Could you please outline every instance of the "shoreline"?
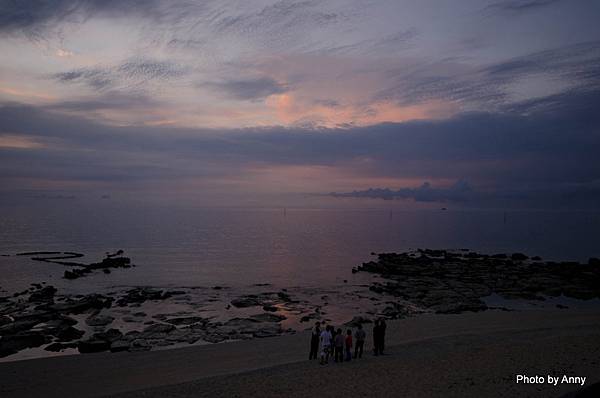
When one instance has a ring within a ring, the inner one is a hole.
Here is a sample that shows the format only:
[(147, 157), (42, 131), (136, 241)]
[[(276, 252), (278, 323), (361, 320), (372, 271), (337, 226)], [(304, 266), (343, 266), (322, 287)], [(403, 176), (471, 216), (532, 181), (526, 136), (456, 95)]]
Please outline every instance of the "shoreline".
[[(142, 396), (188, 396), (161, 390), (170, 388), (201, 391), (204, 383), (231, 383), (227, 381), (228, 375), (242, 374), (254, 380), (269, 380), (269, 372), (285, 372), (288, 366), (299, 371), (299, 378), (305, 373), (317, 375), (317, 380), (323, 373), (318, 364), (307, 361), (309, 340), (307, 332), (301, 332), (294, 335), (164, 350), (133, 353), (104, 353), (24, 360), (0, 364), (0, 395), (7, 398), (44, 395), (49, 398), (62, 396), (99, 397), (145, 389), (159, 389)], [(476, 343), (485, 351), (486, 347), (494, 347), (502, 352), (508, 350), (501, 344), (537, 344), (542, 352), (550, 348), (563, 351), (562, 361), (571, 366), (581, 366), (581, 355), (574, 351), (570, 355), (567, 348), (575, 343), (586, 341), (585, 352), (600, 352), (600, 314), (597, 310), (513, 311), (515, 312), (493, 311), (447, 315), (424, 315), (388, 322), (387, 346), (392, 354), (412, 345), (416, 359), (422, 353), (430, 352), (434, 340), (440, 341), (448, 354), (446, 360), (457, 361), (461, 356), (454, 356), (453, 347), (466, 350), (464, 355), (476, 355), (480, 350), (470, 346)], [(600, 375), (598, 362), (588, 363), (595, 372), (586, 375), (590, 384)], [(544, 359), (535, 366), (547, 366), (549, 372), (560, 364)], [(508, 356), (481, 359), (500, 366)], [(365, 368), (379, 365), (367, 354)], [(370, 326), (367, 326), (368, 339), (365, 352), (370, 353)], [(396, 369), (394, 362), (395, 355), (389, 355), (390, 366)], [(361, 360), (347, 365), (359, 367)], [(414, 374), (424, 377), (422, 369)], [(575, 388), (559, 390), (565, 393)], [(173, 386), (182, 383), (193, 383), (188, 385)], [(89, 371), (80, 372), (81, 369), (94, 369)], [(328, 364), (328, 369), (337, 366)], [(597, 337), (588, 342), (590, 336)], [(469, 362), (462, 365), (469, 368)], [(506, 386), (511, 386), (512, 380)]]
[[(78, 351), (82, 353), (158, 350), (162, 348), (269, 337), (296, 333), (309, 328), (317, 320), (341, 326), (372, 321), (377, 318), (400, 319), (428, 312), (448, 314), (495, 309), (509, 310), (535, 303), (533, 307), (580, 308), (588, 305), (598, 307), (600, 294), (598, 288), (600, 259), (592, 258), (585, 264), (570, 262), (555, 263), (518, 253), (489, 255), (465, 249), (457, 251), (418, 249), (412, 252), (394, 253), (379, 253), (376, 258), (352, 269), (351, 278), (340, 281), (336, 286), (304, 287), (277, 287), (270, 283), (256, 283), (241, 290), (219, 285), (164, 289), (150, 286), (135, 286), (125, 289), (76, 295), (68, 295), (46, 282), (32, 283), (29, 289), (0, 298), (0, 358), (0, 362)], [(129, 268), (130, 260), (119, 250), (98, 263), (80, 264), (82, 276), (96, 273), (101, 269), (109, 275), (111, 268)], [(27, 252), (17, 254), (38, 261), (70, 266), (76, 263), (63, 261), (83, 254), (71, 252)], [(65, 271), (65, 278), (70, 279), (75, 271)]]

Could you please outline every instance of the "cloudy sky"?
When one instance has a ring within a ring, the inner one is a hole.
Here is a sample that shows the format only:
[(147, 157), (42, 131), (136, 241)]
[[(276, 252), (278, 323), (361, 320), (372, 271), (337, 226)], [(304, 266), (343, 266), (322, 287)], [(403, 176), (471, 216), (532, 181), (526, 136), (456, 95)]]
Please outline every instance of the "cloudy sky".
[(600, 2), (592, 0), (398, 1), (322, 0), (318, 1), (148, 0), (0, 0), (0, 194), (6, 197), (85, 197), (190, 199), (208, 205), (265, 205), (323, 203), (337, 204), (385, 202), (423, 204), (454, 203), (461, 206), (600, 207)]

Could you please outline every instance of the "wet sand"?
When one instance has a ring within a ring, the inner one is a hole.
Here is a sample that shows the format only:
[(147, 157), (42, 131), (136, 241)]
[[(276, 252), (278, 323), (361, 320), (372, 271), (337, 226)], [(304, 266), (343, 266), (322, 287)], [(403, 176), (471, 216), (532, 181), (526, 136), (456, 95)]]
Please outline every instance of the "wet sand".
[(386, 356), (374, 358), (369, 351), (371, 345), (368, 339), (366, 356), (361, 361), (323, 366), (307, 361), (309, 336), (306, 332), (280, 337), (159, 351), (111, 354), (107, 353), (27, 360), (0, 364), (0, 397), (95, 397), (116, 395), (122, 397), (158, 397), (249, 396), (253, 394), (264, 396), (449, 396), (557, 396), (579, 389), (579, 385), (516, 384), (516, 374), (587, 376), (585, 387), (600, 380), (600, 313), (596, 310), (547, 310), (514, 312), (491, 311), (453, 315), (424, 315), (388, 323)]

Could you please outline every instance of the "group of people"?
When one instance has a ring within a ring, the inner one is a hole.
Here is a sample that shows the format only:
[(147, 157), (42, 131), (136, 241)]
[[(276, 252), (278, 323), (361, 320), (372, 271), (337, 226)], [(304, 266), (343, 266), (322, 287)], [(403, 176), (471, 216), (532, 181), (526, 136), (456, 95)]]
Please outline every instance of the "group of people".
[[(341, 362), (348, 361), (362, 357), (366, 338), (366, 333), (363, 328), (359, 323), (353, 335), (352, 329), (347, 329), (344, 335), (342, 328), (335, 329), (334, 326), (319, 322), (316, 322), (311, 332), (311, 339), (309, 360), (320, 358), (320, 364), (328, 364), (330, 357), (336, 362)], [(376, 320), (373, 329), (373, 349), (374, 355), (383, 355), (385, 343), (385, 334), (387, 325), (384, 320)]]

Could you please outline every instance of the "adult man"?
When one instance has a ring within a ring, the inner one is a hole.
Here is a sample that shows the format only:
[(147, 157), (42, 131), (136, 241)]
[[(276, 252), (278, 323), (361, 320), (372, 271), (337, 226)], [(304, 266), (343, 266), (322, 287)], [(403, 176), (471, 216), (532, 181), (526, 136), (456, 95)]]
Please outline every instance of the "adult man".
[(357, 329), (355, 333), (355, 337), (356, 341), (355, 345), (354, 358), (361, 358), (363, 353), (364, 343), (366, 338), (366, 334), (362, 327), (362, 324), (358, 324)]

